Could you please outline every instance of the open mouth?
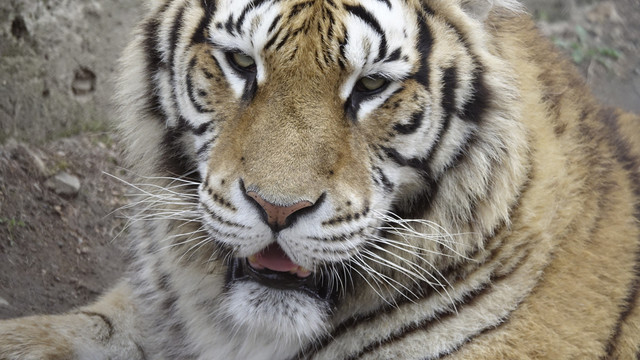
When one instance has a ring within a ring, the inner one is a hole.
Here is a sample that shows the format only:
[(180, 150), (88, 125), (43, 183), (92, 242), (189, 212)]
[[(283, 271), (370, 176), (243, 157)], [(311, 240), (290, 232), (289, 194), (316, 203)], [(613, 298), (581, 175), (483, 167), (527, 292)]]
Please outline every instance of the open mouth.
[(229, 266), (228, 283), (239, 281), (254, 281), (271, 288), (287, 291), (299, 291), (316, 298), (326, 301), (331, 302), (334, 294), (326, 282), (320, 274), (314, 273), (296, 264), (291, 260), (277, 243), (273, 243), (261, 251), (247, 258), (234, 258)]

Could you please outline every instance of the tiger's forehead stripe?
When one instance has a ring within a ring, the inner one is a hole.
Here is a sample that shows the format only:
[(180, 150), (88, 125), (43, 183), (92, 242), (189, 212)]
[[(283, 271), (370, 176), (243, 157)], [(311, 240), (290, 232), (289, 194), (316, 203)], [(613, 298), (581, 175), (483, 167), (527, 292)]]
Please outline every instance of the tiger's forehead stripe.
[[(375, 57), (375, 61), (380, 61), (389, 53), (393, 54), (385, 60), (390, 61), (399, 60), (401, 53), (397, 46), (392, 47), (387, 45), (387, 37), (402, 38), (402, 18), (400, 11), (401, 5), (392, 7), (390, 1), (381, 1), (366, 5), (344, 5), (344, 8), (339, 8), (332, 2), (305, 1), (295, 4), (286, 9), (282, 6), (282, 2), (271, 0), (247, 1), (243, 3), (227, 2), (221, 3), (210, 26), (218, 30), (209, 38), (216, 38), (216, 43), (222, 46), (235, 44), (225, 44), (227, 40), (240, 41), (244, 44), (250, 42), (256, 53), (276, 45), (276, 50), (283, 46), (286, 42), (292, 43), (298, 35), (311, 33), (310, 23), (318, 22), (317, 35), (321, 37), (321, 45), (328, 46), (327, 42), (332, 40), (339, 40), (340, 36), (336, 37), (336, 11), (345, 11), (359, 19), (370, 27), (380, 39), (379, 51)], [(298, 26), (294, 18), (304, 10), (311, 7), (319, 12), (312, 14), (305, 14), (303, 26)], [(265, 44), (260, 49), (257, 38), (271, 35)], [(382, 19), (388, 15), (392, 9), (392, 19)], [(271, 13), (275, 5), (279, 11)], [(266, 16), (265, 11), (273, 14)], [(389, 34), (389, 28), (394, 32)], [(228, 34), (221, 34), (223, 30)]]
[(346, 5), (345, 7), (347, 11), (361, 20), (371, 27), (374, 31), (380, 38), (380, 44), (378, 50), (378, 54), (374, 61), (377, 62), (381, 60), (386, 56), (387, 50), (387, 41), (386, 36), (380, 24), (373, 15), (362, 6), (360, 5)]
[(236, 49), (244, 51), (250, 56), (261, 49), (257, 46), (263, 47), (264, 43), (263, 37), (272, 32), (281, 15), (281, 8), (278, 1), (272, 0), (263, 0), (255, 1), (251, 0), (244, 3), (227, 1), (220, 3), (209, 25), (209, 38), (217, 45), (231, 49)]
[[(358, 5), (345, 5), (346, 16), (344, 18), (345, 38), (340, 47), (340, 56), (350, 71), (350, 75), (341, 87), (340, 97), (343, 101), (348, 99), (356, 83), (360, 78), (370, 76), (381, 76), (392, 82), (398, 82), (404, 80), (412, 73), (413, 65), (420, 55), (413, 49), (418, 37), (418, 31), (413, 21), (406, 21), (414, 16), (401, 4), (392, 5), (392, 1), (365, 2)], [(383, 103), (399, 87), (394, 88), (360, 106), (363, 110), (358, 112), (358, 118), (362, 118)]]

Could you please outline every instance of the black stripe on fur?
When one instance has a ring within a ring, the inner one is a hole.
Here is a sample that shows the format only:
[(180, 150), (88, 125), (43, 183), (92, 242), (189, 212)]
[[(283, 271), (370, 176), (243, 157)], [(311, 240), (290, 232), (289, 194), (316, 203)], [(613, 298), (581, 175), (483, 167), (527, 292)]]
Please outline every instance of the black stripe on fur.
[(175, 73), (174, 66), (175, 54), (184, 21), (184, 14), (186, 10), (186, 5), (183, 5), (178, 11), (174, 19), (171, 29), (168, 41), (169, 41), (169, 53), (168, 60), (170, 68), (169, 68), (171, 76), (171, 85), (175, 84)]
[[(640, 172), (637, 170), (640, 164), (640, 160), (632, 154), (629, 144), (626, 143), (621, 135), (619, 125), (619, 116), (615, 109), (604, 109), (597, 114), (609, 131), (608, 139), (616, 157), (616, 158), (627, 172), (630, 181), (634, 186), (634, 194), (636, 198), (640, 198)], [(635, 276), (628, 289), (628, 294), (624, 301), (624, 309), (620, 314), (615, 326), (613, 333), (609, 340), (605, 349), (607, 354), (606, 359), (613, 358), (613, 354), (618, 344), (622, 329), (622, 325), (627, 321), (628, 317), (637, 306), (638, 300), (640, 296), (640, 249), (636, 255), (636, 261), (633, 269)], [(640, 222), (640, 202), (636, 202), (635, 218)]]
[(167, 116), (162, 107), (160, 97), (157, 91), (154, 90), (158, 87), (154, 78), (159, 70), (167, 67), (167, 65), (162, 59), (162, 54), (159, 50), (159, 45), (157, 41), (157, 33), (161, 23), (155, 18), (144, 25), (144, 30), (145, 38), (143, 41), (143, 46), (145, 54), (146, 68), (147, 96), (148, 101), (146, 105), (146, 111), (162, 122), (166, 122)]
[(472, 99), (466, 103), (462, 105), (462, 109), (460, 111), (460, 117), (464, 120), (475, 123), (479, 123), (481, 121), (490, 105), (490, 101), (492, 97), (491, 92), (487, 86), (484, 79), (482, 66), (478, 66), (473, 75), (472, 88)]
[(386, 55), (388, 50), (386, 37), (379, 22), (375, 18), (372, 14), (363, 7), (359, 5), (351, 6), (353, 5), (345, 5), (345, 9), (353, 15), (359, 18), (374, 30), (380, 37), (380, 43), (378, 55), (374, 61), (378, 62), (383, 59)]
[[(374, 342), (363, 348), (359, 353), (346, 358), (352, 360), (359, 358), (368, 353), (373, 352), (383, 347), (402, 340), (408, 336), (420, 331), (428, 331), (431, 327), (444, 321), (449, 318), (458, 316), (459, 309), (472, 306), (480, 299), (492, 293), (493, 284), (501, 282), (526, 263), (529, 255), (527, 252), (514, 267), (509, 273), (498, 277), (492, 276), (487, 282), (480, 285), (480, 286), (465, 293), (461, 298), (457, 299), (456, 308), (449, 308), (443, 311), (438, 312), (417, 322), (404, 326), (383, 340)], [(488, 326), (477, 333), (466, 339), (461, 343), (457, 345), (467, 342), (482, 333), (495, 330), (504, 324), (507, 316), (496, 323)], [(437, 358), (450, 352), (455, 351), (455, 347), (435, 356)]]
[[(434, 40), (431, 30), (427, 25), (426, 20), (423, 16), (419, 16), (418, 21), (419, 33), (418, 42), (416, 46), (421, 58), (420, 61), (420, 65), (417, 71), (411, 77), (425, 88), (429, 89), (430, 76), (429, 59)], [(433, 14), (433, 11), (431, 11), (425, 6), (424, 12), (428, 14)]]
[(201, 6), (204, 12), (204, 15), (201, 19), (196, 31), (193, 35), (191, 41), (192, 44), (199, 44), (208, 42), (207, 38), (208, 38), (207, 26), (211, 23), (211, 20), (216, 10), (216, 6), (214, 1), (201, 0)]
[[(197, 63), (197, 59), (195, 56), (189, 61), (188, 68), (186, 77), (187, 93), (189, 98), (191, 102), (199, 113), (213, 113), (213, 110), (204, 108), (197, 100), (193, 84), (193, 74), (195, 67)], [(190, 128), (194, 134), (199, 135), (203, 134), (208, 128), (210, 123), (206, 123), (198, 128)]]
[(422, 124), (425, 114), (426, 110), (427, 109), (423, 108), (411, 115), (411, 120), (406, 124), (401, 124), (399, 123), (394, 125), (393, 129), (398, 133), (404, 135), (412, 134), (418, 130)]

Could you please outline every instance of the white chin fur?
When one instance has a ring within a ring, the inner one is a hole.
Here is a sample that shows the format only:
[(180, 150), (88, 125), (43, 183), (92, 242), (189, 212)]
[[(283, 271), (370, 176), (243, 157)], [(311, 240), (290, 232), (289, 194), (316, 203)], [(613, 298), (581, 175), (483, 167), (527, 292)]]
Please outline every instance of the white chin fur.
[[(261, 348), (258, 353), (265, 355), (270, 354), (264, 359), (289, 359), (313, 340), (318, 338), (326, 332), (326, 326), (329, 309), (326, 303), (297, 291), (273, 289), (251, 281), (235, 282), (230, 288), (221, 309), (230, 327), (245, 339), (245, 344), (254, 344)], [(250, 346), (242, 350), (248, 351), (245, 358), (262, 358), (262, 356), (253, 357)]]

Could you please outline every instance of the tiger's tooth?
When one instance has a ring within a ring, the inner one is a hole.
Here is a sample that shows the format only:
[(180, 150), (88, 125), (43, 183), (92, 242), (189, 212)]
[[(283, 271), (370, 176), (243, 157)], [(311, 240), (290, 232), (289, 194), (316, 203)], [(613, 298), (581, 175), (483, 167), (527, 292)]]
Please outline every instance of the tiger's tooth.
[(311, 271), (301, 266), (299, 266), (296, 272), (296, 275), (303, 278), (309, 277), (311, 275)]
[(258, 263), (257, 255), (253, 254), (255, 255), (252, 255), (247, 258), (250, 266), (258, 270), (265, 269), (263, 268), (265, 267)]

